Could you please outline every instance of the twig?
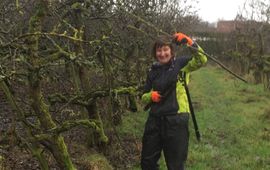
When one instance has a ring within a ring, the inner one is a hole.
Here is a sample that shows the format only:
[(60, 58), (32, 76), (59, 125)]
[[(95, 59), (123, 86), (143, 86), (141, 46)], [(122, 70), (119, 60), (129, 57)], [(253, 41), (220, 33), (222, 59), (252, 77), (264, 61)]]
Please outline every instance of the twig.
[[(35, 33), (30, 33), (24, 34), (20, 36), (15, 38), (6, 44), (1, 45), (1, 47), (5, 47), (9, 46), (13, 43), (21, 39), (22, 39), (33, 36), (54, 36), (62, 38), (64, 38), (74, 41), (86, 43), (91, 45), (97, 43), (98, 43), (102, 40), (98, 40), (88, 41), (80, 39), (70, 36), (66, 35), (65, 31), (63, 34), (59, 34), (54, 32), (33, 32)], [(105, 39), (109, 37), (104, 37), (106, 38), (102, 38)]]

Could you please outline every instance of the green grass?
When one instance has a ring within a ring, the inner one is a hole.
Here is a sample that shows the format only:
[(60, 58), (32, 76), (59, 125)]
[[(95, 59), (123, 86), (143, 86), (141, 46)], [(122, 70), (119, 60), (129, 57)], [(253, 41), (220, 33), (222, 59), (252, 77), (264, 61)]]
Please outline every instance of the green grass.
[[(270, 103), (270, 92), (263, 91), (263, 85), (256, 85), (246, 84), (234, 78), (224, 71), (219, 68), (209, 66), (201, 69), (193, 73), (191, 78), (190, 89), (194, 104), (197, 119), (202, 137), (201, 142), (197, 142), (194, 133), (192, 122), (190, 120), (190, 142), (189, 153), (186, 167), (189, 170), (264, 170), (270, 169), (270, 111), (269, 107)], [(123, 127), (120, 129), (123, 134), (128, 135), (135, 134), (136, 137), (141, 138), (147, 113), (141, 112), (133, 115), (129, 115), (124, 118)], [(162, 158), (161, 163), (161, 170), (166, 170), (165, 164)], [(139, 161), (136, 167), (131, 169), (139, 169)]]

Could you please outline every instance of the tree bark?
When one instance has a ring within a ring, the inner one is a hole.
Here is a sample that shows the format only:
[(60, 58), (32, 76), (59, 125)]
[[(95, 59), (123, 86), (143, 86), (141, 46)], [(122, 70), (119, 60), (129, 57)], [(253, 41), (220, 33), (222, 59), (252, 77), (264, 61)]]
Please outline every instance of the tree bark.
[[(38, 56), (39, 44), (39, 36), (33, 36), (28, 39), (29, 43), (29, 55), (28, 62), (31, 66), (28, 71), (29, 71), (28, 75), (29, 89), (29, 96), (32, 103), (32, 107), (34, 111), (37, 116), (40, 123), (41, 129), (46, 131), (56, 127), (56, 125), (53, 120), (49, 111), (49, 106), (45, 102), (41, 89), (41, 85), (40, 64), (39, 66), (40, 61), (40, 57)], [(69, 155), (63, 138), (60, 134), (56, 134), (45, 140), (49, 143), (48, 147), (53, 155), (60, 169), (67, 170), (74, 170), (75, 168), (72, 163), (71, 159)], [(48, 2), (44, 0), (39, 0), (38, 3), (35, 15), (31, 17), (29, 24), (29, 32), (32, 33), (40, 31), (41, 33), (42, 29), (43, 20), (47, 14)]]

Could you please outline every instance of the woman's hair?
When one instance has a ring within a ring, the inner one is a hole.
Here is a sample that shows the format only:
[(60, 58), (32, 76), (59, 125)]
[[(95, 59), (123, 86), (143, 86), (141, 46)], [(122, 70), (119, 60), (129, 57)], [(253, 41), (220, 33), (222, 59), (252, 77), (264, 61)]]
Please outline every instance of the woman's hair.
[(152, 54), (153, 58), (157, 59), (156, 58), (156, 51), (157, 49), (162, 47), (165, 46), (169, 46), (171, 50), (171, 54), (173, 58), (174, 56), (174, 48), (171, 37), (165, 36), (159, 36), (156, 40), (153, 46), (152, 50)]

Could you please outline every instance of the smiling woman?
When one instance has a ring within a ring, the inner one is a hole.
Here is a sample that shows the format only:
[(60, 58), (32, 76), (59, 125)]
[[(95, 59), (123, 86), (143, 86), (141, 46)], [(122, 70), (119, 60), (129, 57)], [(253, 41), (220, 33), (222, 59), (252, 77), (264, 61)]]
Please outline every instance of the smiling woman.
[[(158, 169), (158, 161), (161, 155), (161, 151), (163, 151), (167, 168), (171, 170), (175, 169), (180, 170), (184, 170), (184, 164), (187, 158), (189, 134), (188, 125), (189, 120), (190, 104), (187, 97), (187, 91), (185, 87), (186, 83), (188, 83), (190, 72), (200, 68), (207, 60), (206, 56), (200, 52), (204, 51), (189, 37), (182, 33), (177, 33), (173, 35), (175, 36), (163, 37), (156, 41), (153, 47), (153, 56), (158, 61), (154, 63), (149, 71), (144, 89), (144, 93), (142, 96), (142, 100), (146, 103), (150, 104), (150, 109), (148, 118), (146, 123), (143, 137), (141, 159), (141, 166), (142, 170), (154, 170)], [(192, 56), (188, 57), (175, 57), (173, 51), (174, 51), (172, 43), (173, 42), (177, 45), (184, 45), (191, 46), (197, 50), (192, 51)]]
[(172, 51), (170, 45), (163, 45), (165, 46), (157, 47), (155, 49), (155, 56), (159, 63), (161, 64), (165, 64), (169, 62), (173, 56)]
[(174, 56), (174, 47), (172, 43), (171, 42), (171, 38), (169, 38), (166, 36), (161, 36), (154, 44), (152, 50), (152, 54), (153, 58), (154, 58), (161, 64), (165, 64), (169, 62)]

